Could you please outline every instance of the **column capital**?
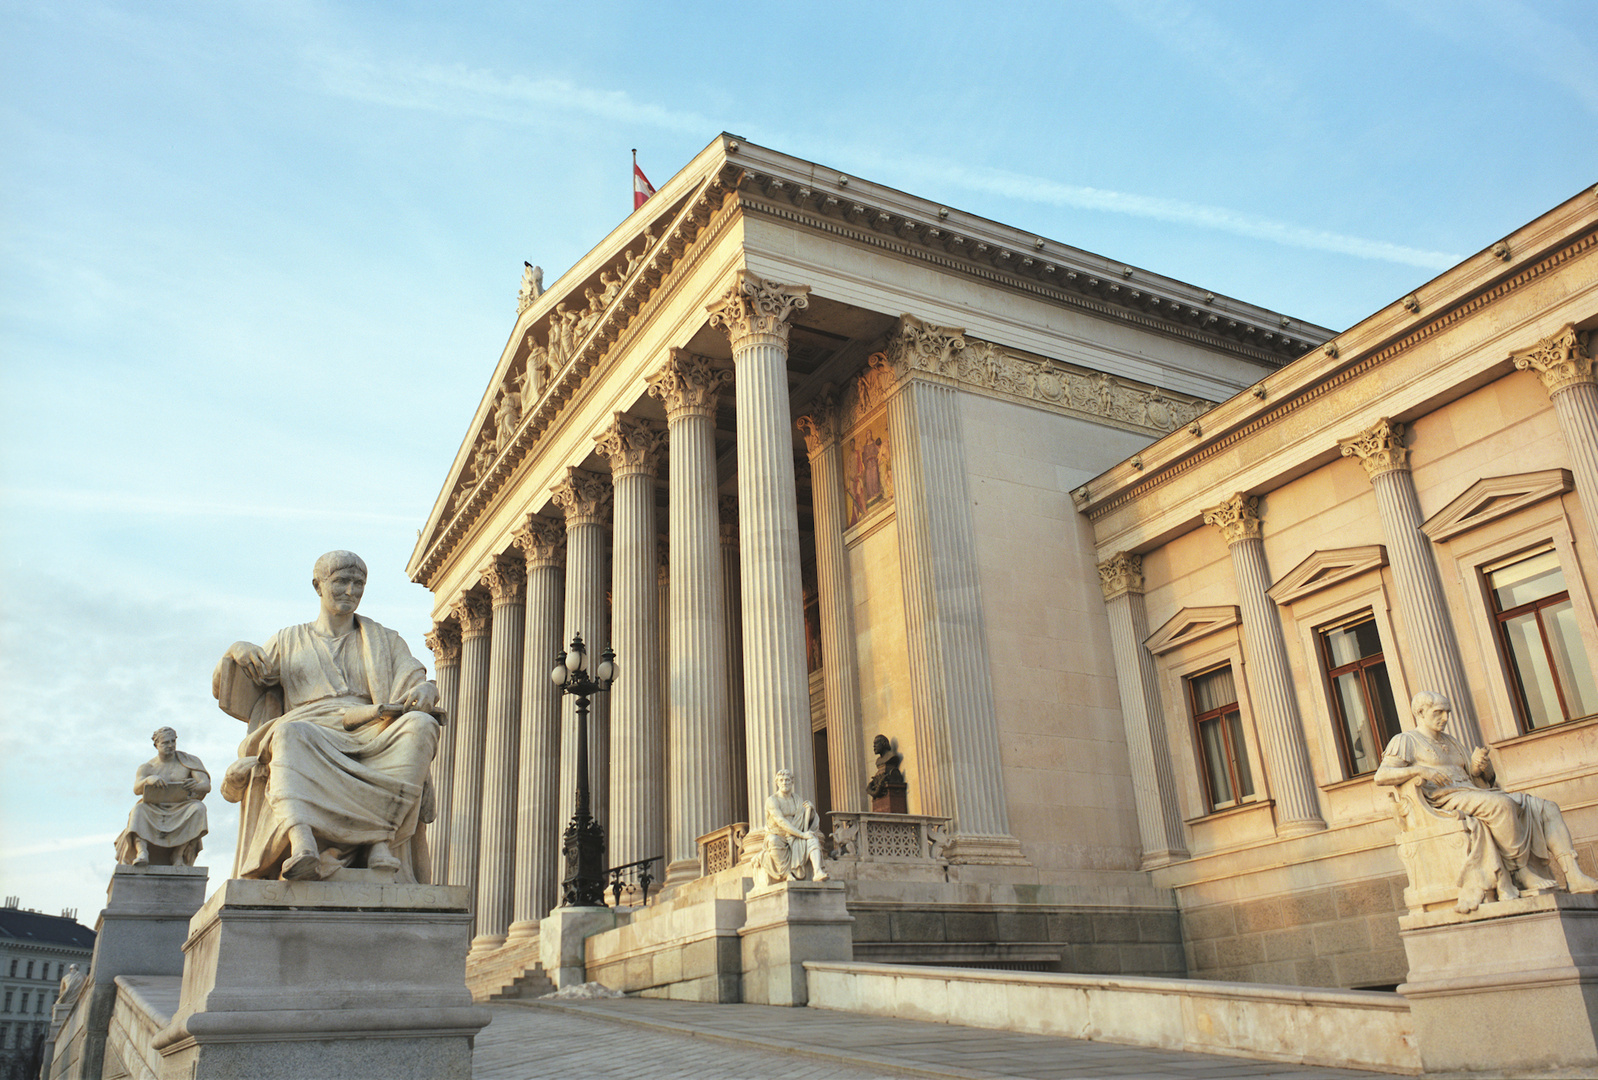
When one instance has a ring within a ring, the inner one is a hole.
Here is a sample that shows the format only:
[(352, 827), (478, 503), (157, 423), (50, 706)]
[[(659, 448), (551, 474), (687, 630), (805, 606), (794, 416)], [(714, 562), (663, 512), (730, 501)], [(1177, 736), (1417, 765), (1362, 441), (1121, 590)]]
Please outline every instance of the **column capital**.
[(1368, 428), (1349, 438), (1338, 440), (1343, 457), (1357, 457), (1371, 480), (1387, 472), (1409, 469), (1408, 450), (1403, 441), (1406, 426), (1384, 417)]
[(679, 348), (672, 348), (666, 363), (647, 379), (648, 392), (663, 401), (669, 421), (688, 416), (703, 416), (713, 419), (720, 390), (732, 382), (732, 372), (714, 368), (710, 360)]
[(566, 477), (550, 488), (555, 503), (564, 511), (567, 530), (582, 525), (604, 525), (610, 513), (613, 499), (613, 489), (608, 477), (569, 465)]
[(1573, 324), (1568, 324), (1559, 331), (1528, 350), (1511, 354), (1511, 360), (1517, 370), (1533, 370), (1542, 381), (1550, 397), (1577, 384), (1594, 384), (1593, 360), (1588, 349), (1588, 334), (1577, 332)]
[(619, 412), (614, 414), (611, 425), (593, 438), (600, 453), (611, 461), (613, 479), (636, 474), (655, 476), (665, 448), (665, 434), (643, 419)]
[(837, 396), (835, 391), (829, 384), (811, 402), (806, 412), (794, 421), (804, 437), (810, 457), (814, 458), (828, 447), (836, 444), (839, 436)]
[(1145, 589), (1141, 555), (1123, 551), (1114, 554), (1098, 564), (1098, 568), (1103, 595), (1106, 602), (1129, 593), (1142, 594)]
[(461, 637), (459, 625), (449, 620), (435, 622), (434, 629), (426, 634), (424, 639), (429, 648), (434, 652), (435, 668), (458, 665), (460, 661)]
[(718, 501), (721, 543), (725, 546), (737, 547), (739, 542), (739, 501), (736, 495), (721, 495)]
[(495, 557), (480, 577), (480, 581), (489, 589), (492, 602), (495, 607), (510, 603), (525, 603), (526, 591), (526, 571), (525, 560), (517, 559), (503, 553)]
[(513, 543), (524, 553), (527, 570), (564, 566), (565, 528), (561, 521), (531, 513), (525, 522), (514, 531)]
[(789, 334), (789, 321), (793, 313), (808, 306), (809, 286), (793, 286), (763, 279), (746, 269), (739, 269), (734, 282), (720, 299), (707, 306), (710, 325), (723, 329), (728, 335), (735, 354), (744, 346), (764, 341), (786, 346)]
[(1203, 512), (1203, 523), (1214, 525), (1220, 530), (1228, 545), (1232, 546), (1249, 539), (1261, 539), (1261, 520), (1258, 510), (1258, 497), (1237, 493), (1219, 505)]
[(473, 591), (464, 594), (451, 604), (451, 610), (459, 623), (462, 640), (484, 636), (489, 632), (491, 624), (492, 604), (490, 597), (480, 592)]

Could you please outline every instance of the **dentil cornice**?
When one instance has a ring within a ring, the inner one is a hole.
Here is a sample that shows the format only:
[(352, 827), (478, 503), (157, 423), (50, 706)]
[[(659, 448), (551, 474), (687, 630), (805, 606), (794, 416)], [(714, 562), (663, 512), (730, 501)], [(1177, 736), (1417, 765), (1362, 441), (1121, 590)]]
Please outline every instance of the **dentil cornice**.
[(566, 477), (551, 487), (552, 500), (564, 510), (567, 529), (582, 525), (603, 525), (608, 521), (613, 499), (613, 488), (607, 476), (568, 466)]
[(662, 401), (670, 421), (695, 416), (713, 419), (721, 389), (733, 382), (732, 372), (714, 368), (708, 359), (679, 348), (672, 348), (666, 363), (647, 379), (648, 393)]
[(1129, 593), (1143, 594), (1144, 590), (1144, 578), (1140, 555), (1122, 551), (1114, 554), (1098, 565), (1101, 587), (1106, 602)]
[(1357, 457), (1372, 481), (1387, 472), (1408, 469), (1408, 449), (1403, 442), (1405, 427), (1402, 423), (1396, 423), (1387, 418), (1382, 418), (1373, 425), (1350, 438), (1339, 440), (1338, 444), (1344, 457)]
[(613, 478), (639, 473), (654, 477), (665, 452), (666, 434), (645, 420), (622, 413), (616, 413), (610, 426), (594, 437), (599, 452), (610, 461)]
[(787, 285), (763, 279), (746, 269), (738, 269), (734, 282), (720, 299), (707, 306), (710, 325), (727, 333), (735, 355), (743, 348), (753, 344), (768, 343), (787, 345), (791, 317), (796, 311), (808, 308), (810, 286)]
[(1258, 496), (1245, 496), (1240, 493), (1234, 495), (1218, 506), (1203, 512), (1203, 522), (1216, 526), (1222, 534), (1229, 547), (1244, 541), (1262, 538), (1262, 522), (1258, 512)]
[(1531, 349), (1510, 356), (1517, 370), (1533, 370), (1542, 381), (1550, 397), (1580, 384), (1594, 382), (1593, 361), (1588, 349), (1588, 334), (1577, 332), (1573, 324), (1569, 324)]

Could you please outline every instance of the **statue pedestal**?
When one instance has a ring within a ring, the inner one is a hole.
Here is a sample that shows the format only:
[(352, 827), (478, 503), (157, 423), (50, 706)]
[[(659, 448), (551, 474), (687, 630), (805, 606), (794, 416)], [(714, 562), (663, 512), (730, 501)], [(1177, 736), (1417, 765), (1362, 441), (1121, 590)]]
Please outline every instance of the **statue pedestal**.
[(1409, 963), (1408, 981), (1397, 989), (1409, 1000), (1419, 1048), (1426, 1072), (1485, 1071), (1517, 1072), (1598, 1067), (1598, 896), (1552, 892), (1485, 904), (1469, 915), (1438, 911), (1400, 917), (1399, 924)]
[(588, 937), (615, 928), (618, 915), (609, 907), (575, 907), (563, 906), (553, 910), (540, 923), (539, 941), (540, 958), (545, 974), (558, 989), (581, 984), (587, 980), (585, 942)]
[(472, 922), (465, 888), (372, 882), (226, 881), (194, 916), (186, 943), (181, 998), (172, 1022), (154, 1037), (164, 1076), (200, 1080), (208, 1078), (318, 1076), (343, 1078), (471, 1078), (471, 1038), (490, 1020), (487, 1010), (473, 1006), (463, 978)]
[(841, 882), (818, 882), (788, 880), (753, 889), (745, 898), (746, 920), (739, 933), (741, 939), (743, 998), (746, 1003), (803, 1007), (809, 998), (803, 961), (853, 960), (851, 917), (846, 910), (846, 889)]
[(890, 783), (884, 785), (882, 793), (873, 797), (871, 811), (877, 813), (908, 814), (907, 784), (898, 784)]

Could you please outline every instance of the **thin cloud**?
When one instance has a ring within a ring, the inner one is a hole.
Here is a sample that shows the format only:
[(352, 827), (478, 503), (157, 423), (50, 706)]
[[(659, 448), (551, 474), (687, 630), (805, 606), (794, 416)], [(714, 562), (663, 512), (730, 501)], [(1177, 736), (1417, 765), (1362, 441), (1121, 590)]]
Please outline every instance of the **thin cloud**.
[(13, 859), (78, 849), (103, 844), (113, 843), (119, 834), (115, 832), (105, 832), (14, 847), (0, 848), (0, 859)]
[(14, 507), (23, 505), (67, 512), (144, 514), (149, 515), (283, 520), (287, 519), (415, 525), (414, 515), (366, 512), (344, 508), (323, 509), (300, 506), (276, 506), (253, 503), (244, 504), (78, 489), (0, 488), (0, 504)]
[(1297, 85), (1285, 76), (1286, 64), (1260, 57), (1229, 32), (1226, 27), (1186, 0), (1112, 0), (1113, 5), (1171, 52), (1184, 58), (1191, 66), (1239, 100), (1263, 112), (1278, 113), (1299, 94)]

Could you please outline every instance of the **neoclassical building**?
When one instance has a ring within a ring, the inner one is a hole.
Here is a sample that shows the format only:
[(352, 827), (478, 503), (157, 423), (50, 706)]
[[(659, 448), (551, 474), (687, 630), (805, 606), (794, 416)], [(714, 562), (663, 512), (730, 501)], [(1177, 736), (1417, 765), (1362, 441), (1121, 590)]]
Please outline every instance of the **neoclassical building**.
[[(557, 901), (560, 833), (576, 791), (575, 715), (548, 670), (572, 634), (615, 650), (621, 675), (591, 716), (591, 786), (614, 866), (659, 855), (668, 894), (722, 865), (700, 839), (747, 821), (754, 842), (777, 768), (838, 825), (857, 958), (1354, 986), (1392, 985), (1404, 977), (1395, 920), (1405, 901), (1388, 797), (1368, 775), (1411, 690), (1438, 687), (1458, 701), (1461, 733), (1501, 754), (1501, 774), (1561, 801), (1590, 848), (1593, 725), (1590, 507), (1598, 505), (1598, 406), (1580, 329), (1598, 319), (1591, 243), (1598, 203), (1588, 192), (1343, 334), (722, 135), (543, 293), (530, 286), (408, 568), (436, 596), (431, 644), (449, 721), (434, 772), (433, 878), (475, 889), (478, 958), (529, 940)], [(903, 754), (909, 814), (883, 821), (866, 814), (875, 735)], [(1530, 628), (1543, 628), (1552, 691), (1525, 674)], [(1521, 603), (1525, 579), (1547, 583), (1551, 559), (1560, 588)], [(1518, 606), (1488, 608), (1497, 588)]]

